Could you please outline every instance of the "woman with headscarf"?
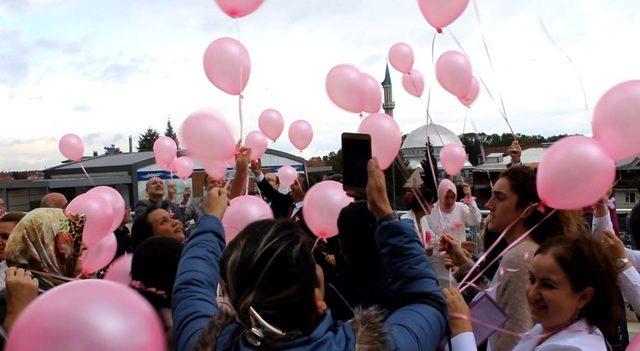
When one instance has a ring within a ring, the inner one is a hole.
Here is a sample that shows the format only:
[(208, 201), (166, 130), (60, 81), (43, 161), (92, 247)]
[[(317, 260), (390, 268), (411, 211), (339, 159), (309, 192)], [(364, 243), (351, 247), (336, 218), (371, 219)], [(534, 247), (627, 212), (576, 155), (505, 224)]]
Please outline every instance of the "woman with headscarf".
[(451, 235), (460, 241), (466, 241), (465, 226), (480, 225), (482, 218), (480, 211), (472, 195), (470, 186), (466, 183), (462, 185), (465, 197), (462, 202), (456, 202), (457, 194), (457, 190), (455, 184), (448, 179), (443, 179), (438, 186), (438, 200), (430, 214), (430, 218), (431, 228), (436, 236), (440, 237), (446, 233)]

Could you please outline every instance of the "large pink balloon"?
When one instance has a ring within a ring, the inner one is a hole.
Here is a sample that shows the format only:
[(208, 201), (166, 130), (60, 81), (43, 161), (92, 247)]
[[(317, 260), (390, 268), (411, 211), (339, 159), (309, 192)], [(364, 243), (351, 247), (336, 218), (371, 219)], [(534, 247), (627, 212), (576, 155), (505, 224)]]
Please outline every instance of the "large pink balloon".
[(95, 194), (99, 195), (109, 202), (113, 211), (113, 217), (111, 226), (109, 231), (112, 232), (116, 230), (120, 225), (124, 218), (126, 208), (124, 200), (118, 191), (111, 187), (107, 186), (98, 186), (88, 191), (88, 193)]
[(193, 158), (204, 164), (212, 160), (225, 160), (233, 159), (236, 151), (235, 142), (228, 124), (224, 117), (219, 112), (209, 109), (204, 109), (192, 113), (182, 124), (179, 132), (181, 144)]
[(172, 138), (165, 136), (160, 137), (154, 142), (153, 149), (156, 161), (157, 164), (161, 167), (166, 167), (175, 159), (177, 150), (177, 146), (175, 142)]
[(284, 120), (281, 114), (277, 110), (271, 109), (267, 109), (261, 113), (258, 123), (261, 131), (264, 135), (273, 141), (277, 140), (281, 134), (284, 128)]
[(436, 78), (443, 88), (455, 96), (460, 98), (466, 96), (472, 83), (472, 67), (467, 57), (463, 54), (457, 51), (447, 51), (437, 60), (435, 69), (436, 71)]
[(365, 102), (364, 111), (370, 113), (375, 113), (379, 111), (382, 105), (382, 89), (381, 84), (376, 81), (372, 76), (362, 73), (362, 79), (364, 80), (365, 92)]
[(67, 212), (73, 215), (78, 214), (85, 214), (86, 220), (83, 232), (83, 241), (89, 248), (98, 242), (107, 235), (111, 234), (111, 228), (114, 216), (111, 203), (100, 195), (91, 193), (86, 193), (78, 196), (69, 203), (66, 209)]
[(381, 169), (386, 169), (393, 163), (400, 149), (402, 142), (402, 133), (396, 121), (389, 115), (381, 113), (376, 113), (370, 115), (363, 119), (358, 129), (358, 133), (367, 134), (371, 136), (372, 155), (378, 158)]
[(458, 18), (464, 11), (468, 4), (469, 0), (418, 0), (418, 3), (420, 10), (428, 23), (441, 32), (442, 28), (446, 27)]
[(290, 125), (288, 135), (291, 142), (297, 149), (301, 151), (305, 149), (311, 142), (313, 138), (313, 130), (310, 124), (303, 120), (297, 120)]
[(238, 18), (243, 17), (255, 11), (259, 7), (260, 7), (265, 0), (216, 0), (216, 2), (221, 9), (229, 16), (233, 18)]
[(470, 84), (467, 94), (463, 97), (458, 99), (460, 102), (466, 106), (469, 107), (474, 103), (477, 98), (479, 94), (480, 89), (478, 80), (474, 75), (472, 78), (471, 86)]
[(114, 234), (109, 234), (97, 243), (87, 249), (83, 254), (81, 258), (83, 273), (88, 274), (96, 272), (105, 267), (114, 259), (117, 249), (117, 242)]
[(582, 136), (574, 136), (564, 138), (554, 144), (545, 154), (538, 168), (537, 177), (537, 191), (540, 198), (546, 205), (559, 209), (577, 209), (591, 205), (599, 200), (609, 191), (615, 177), (616, 168), (614, 162), (597, 140)]
[(416, 97), (421, 97), (424, 90), (424, 79), (422, 74), (418, 71), (414, 69), (408, 74), (403, 74), (402, 80), (402, 84), (405, 90), (410, 94)]
[(6, 351), (34, 351), (45, 350), (52, 351), (85, 350), (99, 351), (142, 350), (166, 350), (166, 340), (163, 326), (156, 311), (143, 297), (133, 290), (115, 282), (93, 279), (75, 281), (53, 288), (37, 298), (22, 311), (11, 329), (6, 346)]
[(176, 170), (176, 174), (180, 179), (185, 180), (190, 177), (194, 168), (194, 164), (190, 157), (185, 156), (177, 158), (172, 162)]
[(78, 136), (74, 134), (66, 134), (60, 139), (59, 144), (59, 150), (64, 156), (73, 161), (80, 161), (82, 158), (84, 150), (84, 145), (82, 139)]
[(244, 146), (250, 148), (251, 148), (251, 159), (255, 161), (259, 159), (266, 152), (267, 146), (267, 138), (259, 131), (252, 131), (245, 137)]
[(328, 74), (326, 80), (326, 86), (327, 92), (330, 98), (335, 104), (344, 109), (351, 112), (359, 113), (364, 110), (366, 102), (366, 91), (365, 82), (362, 78), (362, 73), (355, 67), (351, 65), (343, 65), (334, 66)]
[(617, 85), (612, 88), (603, 95), (596, 106), (593, 119), (593, 135), (602, 145), (612, 157), (615, 161), (619, 161), (640, 155), (640, 137), (637, 135), (640, 130), (640, 80), (634, 80), (625, 82)]
[(414, 54), (412, 48), (408, 44), (404, 43), (395, 43), (390, 49), (388, 55), (389, 61), (394, 68), (400, 72), (406, 74), (410, 73), (413, 67), (414, 61)]
[(467, 160), (467, 156), (465, 150), (461, 145), (454, 143), (448, 144), (443, 147), (440, 154), (440, 161), (444, 169), (449, 175), (454, 176), (459, 172), (464, 165)]
[(221, 38), (212, 42), (205, 51), (204, 58), (204, 69), (207, 77), (216, 87), (229, 94), (234, 95), (240, 95), (247, 85), (251, 69), (250, 57), (248, 52), (241, 42), (232, 38)]
[(232, 199), (222, 219), (222, 223), (225, 230), (225, 239), (227, 243), (234, 239), (240, 231), (241, 231), (248, 225), (256, 221), (267, 219), (273, 219), (274, 217), (273, 213), (269, 205), (263, 200), (255, 196), (246, 195)]
[(296, 169), (289, 165), (285, 165), (278, 169), (277, 174), (281, 187), (287, 188), (291, 186), (296, 180), (298, 176)]
[(132, 280), (130, 274), (131, 268), (132, 254), (124, 254), (124, 255), (115, 260), (111, 265), (104, 277), (105, 280), (113, 281), (128, 286)]
[(304, 198), (303, 214), (305, 222), (311, 231), (320, 238), (325, 239), (334, 236), (338, 234), (337, 220), (341, 210), (354, 200), (345, 193), (342, 183), (332, 181), (323, 181), (314, 186), (309, 189)]
[(636, 336), (634, 336), (631, 342), (627, 348), (626, 351), (640, 351), (640, 334), (636, 334)]
[(215, 161), (211, 161), (204, 165), (204, 169), (207, 174), (214, 179), (219, 180), (224, 179), (226, 175), (227, 167), (226, 162), (218, 160), (213, 160)]

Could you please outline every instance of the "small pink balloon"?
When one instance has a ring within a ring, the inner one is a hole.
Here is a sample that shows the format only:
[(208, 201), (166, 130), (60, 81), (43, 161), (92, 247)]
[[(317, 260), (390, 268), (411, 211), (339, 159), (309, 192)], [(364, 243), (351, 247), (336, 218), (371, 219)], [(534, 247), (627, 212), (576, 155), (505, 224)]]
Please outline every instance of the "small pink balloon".
[(389, 61), (394, 68), (400, 72), (408, 75), (411, 71), (414, 63), (414, 54), (412, 48), (408, 44), (404, 43), (395, 43), (390, 49), (388, 55)]
[(166, 339), (163, 326), (155, 309), (139, 294), (134, 290), (114, 282), (95, 279), (87, 279), (66, 283), (52, 289), (39, 296), (23, 310), (11, 328), (5, 350), (10, 351), (31, 351), (44, 350), (53, 351), (82, 350), (103, 351), (126, 350), (166, 350)]
[(370, 113), (375, 113), (379, 111), (382, 105), (382, 91), (381, 84), (376, 81), (372, 76), (362, 73), (362, 79), (366, 82), (364, 83), (365, 89), (365, 102), (364, 111)]
[(301, 151), (305, 149), (311, 142), (313, 138), (313, 130), (310, 124), (303, 120), (297, 120), (290, 125), (288, 135), (291, 142), (297, 149)]
[(469, 0), (418, 0), (419, 7), (422, 14), (429, 24), (440, 32), (444, 28), (456, 20), (465, 10), (468, 4)]
[(78, 136), (74, 134), (66, 134), (60, 139), (59, 144), (59, 151), (67, 158), (73, 161), (80, 161), (82, 158), (84, 150), (84, 145), (82, 139)]
[(264, 0), (215, 0), (218, 5), (224, 13), (233, 18), (238, 18), (243, 17), (253, 12), (263, 4)]
[(304, 198), (303, 214), (305, 222), (311, 231), (317, 236), (325, 240), (338, 234), (337, 220), (341, 210), (354, 200), (345, 193), (342, 183), (331, 181), (323, 181), (314, 186), (309, 189)]
[(232, 95), (240, 95), (247, 85), (251, 69), (250, 57), (248, 52), (241, 42), (232, 38), (221, 38), (212, 42), (205, 51), (204, 58), (204, 69), (207, 77), (216, 87), (225, 92)]
[(478, 96), (480, 91), (479, 83), (476, 77), (474, 75), (472, 78), (471, 86), (470, 84), (469, 90), (465, 96), (461, 98), (459, 98), (459, 101), (466, 106), (469, 107), (474, 103)]
[(177, 146), (175, 142), (172, 138), (165, 136), (160, 137), (154, 142), (153, 149), (156, 162), (160, 167), (166, 167), (175, 159), (177, 150)]
[(396, 121), (389, 115), (382, 113), (376, 113), (368, 116), (362, 120), (358, 129), (358, 133), (371, 135), (371, 141), (372, 155), (378, 158), (381, 169), (387, 169), (394, 161), (400, 149), (402, 142), (402, 133)]
[(598, 140), (615, 161), (619, 161), (640, 155), (640, 139), (637, 132), (640, 131), (640, 80), (634, 80), (622, 83), (615, 86), (605, 93), (600, 99), (595, 107), (593, 121), (593, 132), (594, 138)]
[(271, 109), (267, 109), (261, 113), (258, 123), (261, 131), (264, 135), (270, 139), (275, 142), (280, 136), (284, 128), (284, 120), (281, 114), (277, 110)]
[(120, 225), (124, 218), (126, 208), (124, 200), (120, 194), (117, 190), (111, 187), (107, 186), (98, 186), (88, 191), (88, 193), (95, 194), (99, 195), (109, 202), (113, 211), (113, 217), (111, 226), (109, 231), (112, 232), (116, 230)]
[(114, 259), (117, 249), (117, 242), (114, 234), (109, 234), (97, 243), (87, 249), (82, 255), (80, 260), (82, 264), (83, 273), (88, 274), (96, 272), (105, 267)]
[(440, 161), (445, 171), (451, 176), (455, 176), (461, 169), (464, 165), (467, 160), (467, 156), (465, 150), (461, 145), (454, 143), (448, 144), (443, 147), (440, 154)]
[(206, 163), (211, 160), (224, 160), (233, 159), (236, 151), (236, 143), (231, 132), (231, 129), (223, 115), (214, 110), (208, 109), (202, 109), (191, 114), (182, 124), (179, 131), (181, 145), (186, 149), (191, 156), (202, 163)]
[(185, 156), (175, 158), (173, 165), (176, 170), (176, 174), (180, 179), (185, 180), (190, 177), (194, 168), (194, 164), (190, 157)]
[(418, 71), (414, 69), (408, 74), (403, 74), (402, 80), (402, 84), (405, 90), (410, 94), (416, 97), (421, 97), (424, 90), (424, 79), (422, 74)]
[(267, 219), (273, 219), (274, 217), (273, 213), (269, 205), (263, 200), (255, 196), (246, 195), (237, 197), (231, 200), (229, 206), (225, 212), (222, 221), (225, 232), (225, 239), (227, 243), (234, 239), (246, 226), (256, 221)]
[(78, 196), (69, 203), (66, 210), (71, 215), (82, 214), (86, 215), (86, 220), (83, 232), (83, 242), (89, 247), (97, 243), (107, 235), (112, 233), (110, 230), (112, 225), (114, 216), (112, 207), (109, 201), (97, 194), (87, 193)]
[(326, 80), (326, 87), (328, 95), (333, 102), (341, 108), (351, 112), (359, 113), (364, 110), (366, 102), (366, 91), (365, 82), (362, 78), (362, 73), (356, 67), (346, 64), (336, 66), (329, 71)]
[(545, 204), (556, 209), (578, 209), (594, 204), (606, 194), (612, 185), (616, 172), (615, 163), (597, 140), (582, 136), (574, 136), (564, 138), (554, 144), (548, 149), (539, 165), (536, 179), (538, 195)]
[(259, 160), (262, 155), (266, 152), (267, 146), (267, 138), (259, 131), (253, 131), (248, 133), (244, 141), (244, 146), (250, 148), (251, 148), (251, 159), (255, 161)]
[(440, 56), (436, 63), (436, 78), (443, 88), (458, 98), (466, 96), (472, 83), (472, 67), (467, 57), (463, 54), (457, 51), (448, 51)]
[(296, 169), (291, 166), (287, 165), (280, 167), (277, 172), (277, 175), (281, 186), (287, 188), (291, 186), (296, 180), (298, 176)]
[(227, 168), (226, 162), (218, 160), (214, 160), (205, 164), (204, 167), (205, 172), (212, 178), (217, 180), (221, 180), (225, 178), (226, 174)]
[(105, 280), (113, 281), (127, 286), (131, 283), (131, 277), (130, 273), (131, 269), (132, 255), (130, 254), (124, 254), (124, 255), (116, 259), (111, 265), (104, 277)]

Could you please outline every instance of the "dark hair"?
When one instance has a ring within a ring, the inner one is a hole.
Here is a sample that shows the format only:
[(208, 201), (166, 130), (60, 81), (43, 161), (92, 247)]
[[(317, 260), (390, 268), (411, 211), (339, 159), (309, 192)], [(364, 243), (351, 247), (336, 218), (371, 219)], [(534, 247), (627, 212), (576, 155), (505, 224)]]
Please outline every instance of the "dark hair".
[[(183, 244), (172, 238), (159, 236), (146, 239), (137, 247), (133, 255), (131, 263), (131, 276), (132, 280), (141, 282), (146, 289), (140, 289), (139, 293), (145, 297), (156, 309), (163, 308), (170, 308), (173, 286), (176, 278), (177, 270), (181, 254), (183, 248)], [(154, 292), (149, 291), (150, 287), (158, 291)], [(163, 296), (157, 292), (164, 292)]]
[(326, 180), (334, 181), (342, 183), (343, 179), (343, 175), (341, 174), (332, 174), (334, 175), (328, 176)]
[[(432, 204), (434, 197), (433, 193), (431, 190), (421, 186), (413, 191), (409, 190), (413, 195), (411, 200), (410, 209), (414, 211), (414, 212), (419, 211), (423, 211), (422, 205), (427, 203)], [(417, 193), (417, 198), (416, 196)]]
[(617, 317), (612, 306), (616, 306), (620, 303), (616, 285), (616, 273), (614, 265), (603, 252), (599, 243), (591, 236), (563, 238), (558, 237), (548, 240), (538, 248), (535, 254), (551, 254), (568, 279), (574, 292), (579, 292), (588, 287), (592, 287), (594, 291), (593, 297), (581, 310), (578, 317), (585, 318), (590, 325), (597, 326), (604, 334), (608, 341), (617, 335), (616, 321)]
[(384, 266), (375, 239), (375, 232), (377, 228), (377, 224), (375, 216), (368, 210), (366, 201), (361, 200), (352, 203), (341, 210), (338, 219), (338, 223), (340, 251), (344, 259), (345, 267), (350, 276), (359, 281), (367, 281), (384, 271)]
[(146, 239), (154, 236), (153, 228), (151, 223), (149, 222), (148, 218), (151, 212), (162, 208), (152, 205), (147, 208), (143, 213), (135, 218), (132, 226), (130, 244), (131, 248), (130, 252), (136, 250), (137, 246), (141, 244)]
[[(223, 252), (220, 262), (221, 277), (223, 278), (225, 291), (237, 315), (238, 320), (250, 330), (252, 325), (249, 311), (251, 307), (266, 321), (273, 326), (282, 330), (287, 334), (284, 338), (289, 339), (309, 334), (315, 327), (314, 314), (315, 310), (314, 289), (320, 285), (316, 272), (316, 264), (312, 254), (313, 242), (306, 233), (296, 225), (286, 220), (262, 220), (250, 224), (233, 239)], [(270, 335), (266, 335), (265, 342), (269, 343)]]
[(5, 216), (0, 217), (0, 222), (12, 222), (17, 223), (27, 214), (24, 212), (8, 212), (3, 215)]

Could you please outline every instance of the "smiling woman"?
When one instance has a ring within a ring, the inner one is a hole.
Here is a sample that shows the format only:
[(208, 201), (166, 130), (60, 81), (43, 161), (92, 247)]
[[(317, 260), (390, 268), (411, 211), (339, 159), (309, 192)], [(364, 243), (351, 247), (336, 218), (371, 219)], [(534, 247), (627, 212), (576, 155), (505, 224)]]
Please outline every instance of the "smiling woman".
[(173, 219), (168, 211), (157, 207), (149, 207), (142, 215), (137, 217), (134, 222), (132, 227), (130, 252), (134, 251), (140, 243), (141, 243), (146, 239), (153, 236), (165, 236), (176, 240), (180, 242), (184, 242), (185, 236), (183, 229), (183, 225), (181, 221), (176, 219)]

